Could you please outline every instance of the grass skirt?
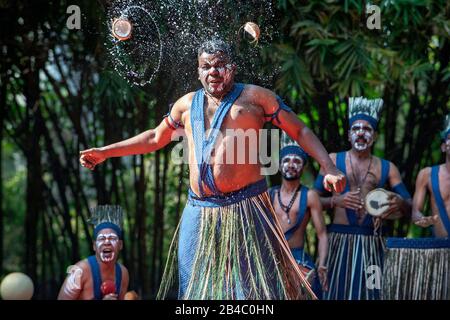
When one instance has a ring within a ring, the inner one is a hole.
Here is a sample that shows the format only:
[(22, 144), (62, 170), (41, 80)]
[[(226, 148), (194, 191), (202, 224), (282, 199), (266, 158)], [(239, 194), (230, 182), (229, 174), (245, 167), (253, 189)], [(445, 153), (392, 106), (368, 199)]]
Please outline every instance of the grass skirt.
[(450, 239), (424, 238), (413, 239), (399, 238), (389, 238), (387, 241), (387, 252), (385, 258), (385, 267), (383, 275), (383, 299), (390, 300), (450, 300)]
[(158, 297), (159, 299), (170, 298), (170, 290), (178, 283), (178, 298), (199, 300), (208, 299), (255, 299), (259, 300), (276, 299), (315, 299), (308, 283), (303, 276), (291, 253), (275, 215), (267, 192), (251, 186), (250, 189), (239, 191), (221, 199), (216, 198), (196, 199), (191, 194), (172, 242)]
[[(381, 298), (381, 282), (383, 263), (383, 255), (385, 246), (383, 237), (374, 234), (372, 228), (367, 227), (340, 225), (333, 224), (329, 226), (328, 230), (329, 234), (329, 251), (327, 259), (329, 287), (328, 291), (324, 293), (324, 300), (375, 300)], [(378, 275), (378, 279), (370, 278), (378, 270)]]

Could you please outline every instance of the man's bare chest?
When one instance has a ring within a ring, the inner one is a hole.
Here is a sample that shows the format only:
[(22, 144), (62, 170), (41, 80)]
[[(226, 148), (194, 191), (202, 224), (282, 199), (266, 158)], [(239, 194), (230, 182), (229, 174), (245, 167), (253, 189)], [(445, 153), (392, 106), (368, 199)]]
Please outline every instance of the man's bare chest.
[(443, 200), (447, 207), (449, 207), (450, 205), (450, 175), (448, 174), (441, 174), (439, 178), (439, 184), (441, 196)]
[(382, 172), (380, 163), (377, 161), (373, 161), (368, 163), (347, 163), (347, 173), (346, 175), (350, 186), (351, 191), (358, 189), (366, 193), (380, 186)]
[(264, 124), (264, 116), (261, 108), (252, 105), (239, 103), (234, 103), (226, 114), (220, 115), (223, 111), (213, 107), (209, 106), (206, 108), (204, 117), (205, 121), (204, 125), (205, 131), (213, 127), (222, 131), (227, 130), (235, 130), (239, 129), (243, 130), (252, 129), (260, 129)]

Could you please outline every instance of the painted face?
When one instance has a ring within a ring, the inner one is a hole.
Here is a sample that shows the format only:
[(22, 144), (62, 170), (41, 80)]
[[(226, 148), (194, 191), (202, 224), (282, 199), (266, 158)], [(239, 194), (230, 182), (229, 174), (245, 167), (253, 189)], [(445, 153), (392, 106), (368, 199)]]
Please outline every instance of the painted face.
[(371, 125), (367, 121), (363, 120), (356, 120), (352, 125), (349, 132), (350, 137), (350, 141), (352, 145), (352, 147), (358, 151), (362, 151), (366, 150), (372, 146), (374, 142), (374, 130)]
[(297, 155), (290, 154), (282, 158), (281, 163), (280, 170), (282, 175), (284, 179), (289, 180), (295, 180), (300, 178), (304, 165), (304, 160), (300, 157)]
[(220, 52), (213, 54), (208, 54), (204, 52), (198, 59), (199, 67), (198, 66), (199, 78), (205, 90), (213, 96), (222, 96), (228, 92), (233, 84), (235, 69), (235, 65), (232, 64), (228, 56)]
[(114, 261), (117, 257), (120, 250), (119, 239), (118, 235), (111, 229), (106, 228), (100, 231), (97, 236), (95, 243), (96, 254), (97, 254), (102, 262), (107, 263)]

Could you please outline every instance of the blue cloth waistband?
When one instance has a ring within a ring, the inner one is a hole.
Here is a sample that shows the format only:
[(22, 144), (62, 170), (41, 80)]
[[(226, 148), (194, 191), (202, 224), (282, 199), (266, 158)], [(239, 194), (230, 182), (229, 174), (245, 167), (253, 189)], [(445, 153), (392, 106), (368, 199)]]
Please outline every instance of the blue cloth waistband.
[(406, 248), (427, 249), (450, 248), (450, 238), (387, 238), (386, 244), (388, 249), (401, 248)]
[(199, 197), (189, 188), (189, 194), (188, 201), (191, 205), (205, 207), (221, 207), (226, 206), (237, 203), (241, 201), (250, 197), (256, 196), (266, 191), (267, 191), (267, 183), (265, 179), (262, 179), (245, 187), (239, 190), (228, 193), (221, 195), (216, 195), (203, 197)]
[[(374, 235), (374, 228), (365, 226), (346, 225), (340, 224), (331, 224), (327, 226), (327, 231), (329, 232), (349, 234), (368, 235)], [(377, 233), (384, 233), (388, 230), (384, 227)]]

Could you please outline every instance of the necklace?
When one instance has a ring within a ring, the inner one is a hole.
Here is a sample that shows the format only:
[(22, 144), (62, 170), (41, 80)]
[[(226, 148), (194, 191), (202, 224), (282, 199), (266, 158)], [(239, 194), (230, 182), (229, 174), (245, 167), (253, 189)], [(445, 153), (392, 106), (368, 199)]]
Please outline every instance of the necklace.
[(281, 196), (280, 197), (281, 191), (281, 186), (277, 193), (278, 201), (280, 205), (280, 206), (287, 216), (288, 224), (291, 224), (291, 221), (289, 217), (289, 213), (292, 207), (295, 200), (300, 189), (301, 185), (299, 185), (293, 194), (289, 203), (287, 206), (282, 203)]
[(220, 107), (221, 101), (222, 103), (222, 98), (218, 99), (219, 102), (216, 102), (215, 98), (207, 91), (204, 89), (205, 94), (209, 97), (210, 97), (214, 104), (218, 107)]
[(349, 154), (350, 158), (350, 163), (352, 171), (353, 180), (357, 183), (358, 191), (360, 191), (360, 190), (367, 178), (368, 174), (370, 171), (372, 163), (372, 160), (373, 158), (371, 154), (370, 156), (369, 164), (367, 170), (362, 180), (361, 181), (357, 181), (360, 180), (356, 178), (355, 172), (352, 160), (352, 156), (350, 152)]

